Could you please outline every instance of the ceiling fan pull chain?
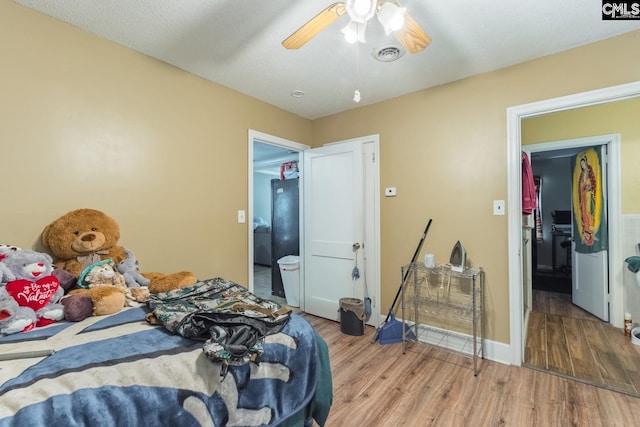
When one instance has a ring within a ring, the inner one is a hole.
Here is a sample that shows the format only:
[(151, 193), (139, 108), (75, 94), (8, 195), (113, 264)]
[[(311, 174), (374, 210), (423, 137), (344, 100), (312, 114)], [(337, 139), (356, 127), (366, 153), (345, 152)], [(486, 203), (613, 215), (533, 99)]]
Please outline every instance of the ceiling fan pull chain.
[(353, 100), (354, 102), (359, 103), (361, 99), (361, 95), (359, 89), (358, 90), (359, 82), (359, 43), (355, 43), (356, 53), (356, 80), (355, 78), (356, 87)]

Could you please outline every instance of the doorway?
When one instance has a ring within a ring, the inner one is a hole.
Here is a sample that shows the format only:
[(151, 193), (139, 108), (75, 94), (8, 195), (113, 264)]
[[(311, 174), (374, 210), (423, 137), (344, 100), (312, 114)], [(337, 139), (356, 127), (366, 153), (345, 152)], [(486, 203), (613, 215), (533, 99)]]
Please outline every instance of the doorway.
[[(611, 348), (625, 347), (624, 343), (618, 347), (619, 330), (610, 325), (607, 297), (609, 293), (608, 274), (595, 274), (597, 264), (586, 267), (591, 276), (605, 278), (586, 282), (596, 286), (589, 290), (597, 301), (595, 310), (581, 298), (580, 292), (590, 288), (584, 283), (584, 276), (571, 273), (585, 268), (583, 264), (575, 262), (576, 256), (572, 235), (573, 202), (572, 177), (575, 165), (572, 159), (579, 153), (592, 148), (600, 149), (607, 168), (603, 168), (603, 193), (606, 199), (613, 193), (620, 195), (621, 189), (615, 184), (619, 181), (609, 175), (620, 169), (620, 157), (607, 158), (606, 152), (619, 153), (620, 136), (615, 134), (521, 146), (530, 154), (533, 175), (539, 177), (541, 220), (531, 237), (535, 241), (537, 237), (542, 237), (537, 243), (537, 266), (532, 267), (533, 281), (527, 282), (533, 285), (531, 309), (526, 326), (524, 360), (526, 366), (597, 385), (633, 393), (640, 391), (640, 381), (633, 381), (625, 370), (617, 352), (611, 352)], [(563, 253), (560, 237), (567, 235), (569, 244)], [(609, 263), (600, 264), (605, 271)], [(608, 262), (608, 251), (602, 252)], [(545, 183), (552, 188), (545, 192)]]
[[(522, 366), (526, 333), (523, 309), (524, 300), (522, 256), (522, 244), (523, 240), (521, 206), (521, 119), (588, 106), (628, 99), (640, 96), (640, 81), (622, 85), (508, 108), (507, 113), (508, 184), (509, 276), (510, 338), (511, 364)], [(619, 274), (623, 265), (621, 242), (621, 204), (618, 196), (613, 194), (609, 199), (611, 216), (610, 223), (610, 241), (615, 242), (610, 248), (610, 262), (615, 268), (610, 268), (611, 298), (611, 323), (616, 327), (623, 327), (623, 293), (622, 286), (611, 279), (611, 275)], [(620, 184), (619, 170), (615, 178)]]
[[(302, 153), (308, 146), (250, 130), (249, 135), (249, 207), (248, 211), (249, 239), (249, 290), (263, 298), (273, 300), (282, 304), (287, 304), (283, 283), (277, 261), (287, 255), (298, 256), (300, 252), (300, 218), (301, 206), (298, 189), (298, 172), (297, 165), (301, 162)], [(294, 301), (293, 306), (300, 305)]]
[[(539, 205), (531, 237), (534, 248), (535, 259), (529, 273), (532, 277), (523, 277), (523, 284), (531, 283), (534, 289), (569, 294), (573, 303), (606, 322), (610, 321), (608, 266), (612, 264), (607, 247), (614, 245), (608, 237), (612, 237), (607, 231), (607, 222), (622, 220), (616, 207), (621, 199), (621, 192), (619, 175), (620, 165), (620, 135), (612, 134), (559, 141), (522, 145), (523, 150), (529, 153), (533, 172), (537, 179)], [(573, 176), (575, 156), (589, 149), (602, 151), (599, 157), (603, 163), (601, 178), (602, 182), (604, 226), (602, 232), (606, 240), (599, 252), (587, 255), (575, 251), (576, 241), (573, 237)], [(610, 210), (607, 202), (610, 197), (613, 201)]]
[[(349, 268), (348, 274), (351, 292), (346, 291), (348, 287), (342, 286), (342, 281), (330, 281), (325, 276), (332, 271), (321, 270), (318, 274), (325, 275), (320, 279), (327, 287), (322, 291), (328, 295), (339, 289), (342, 297), (364, 298), (365, 288), (371, 300), (372, 312), (368, 324), (377, 325), (380, 321), (379, 303), (380, 299), (380, 209), (379, 194), (380, 190), (379, 149), (379, 135), (371, 135), (327, 144), (323, 147), (354, 144), (360, 147), (363, 158), (363, 181), (361, 191), (363, 195), (362, 203), (364, 234), (361, 249), (352, 253), (360, 272), (360, 279), (351, 282), (353, 265)], [(305, 182), (304, 161), (314, 150), (305, 145), (251, 130), (248, 137), (249, 157), (249, 189), (248, 218), (253, 219), (256, 215), (255, 196), (256, 183), (254, 179), (254, 143), (258, 143), (257, 147), (283, 150), (298, 156), (300, 171), (300, 233), (300, 290), (299, 301), (301, 310), (305, 312), (305, 225), (306, 218), (304, 214), (305, 192), (310, 193), (313, 189)], [(257, 276), (254, 271), (256, 255), (253, 250), (257, 234), (253, 231), (253, 223), (248, 229), (249, 265), (249, 289), (253, 292), (256, 288)], [(337, 174), (331, 173), (321, 181), (337, 179)], [(334, 301), (332, 313), (338, 313), (338, 301)]]
[[(572, 205), (571, 194), (571, 157), (580, 149), (570, 150), (554, 149), (549, 151), (536, 151), (530, 152), (529, 156), (538, 196), (538, 204), (531, 220), (530, 239), (532, 243), (531, 280), (533, 290), (541, 290), (572, 295), (572, 261), (571, 257), (572, 247), (571, 211)], [(523, 146), (524, 151), (529, 151), (529, 146)]]

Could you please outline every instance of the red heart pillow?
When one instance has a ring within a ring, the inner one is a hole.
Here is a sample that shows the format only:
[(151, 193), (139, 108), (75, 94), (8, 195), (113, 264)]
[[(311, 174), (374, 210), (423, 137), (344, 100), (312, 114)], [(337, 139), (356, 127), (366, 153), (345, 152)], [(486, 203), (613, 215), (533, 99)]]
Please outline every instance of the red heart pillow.
[(7, 283), (6, 288), (7, 293), (13, 297), (17, 302), (21, 306), (29, 307), (36, 311), (46, 306), (57, 291), (59, 287), (59, 280), (54, 276), (45, 276), (37, 281), (33, 282), (24, 279), (20, 279)]

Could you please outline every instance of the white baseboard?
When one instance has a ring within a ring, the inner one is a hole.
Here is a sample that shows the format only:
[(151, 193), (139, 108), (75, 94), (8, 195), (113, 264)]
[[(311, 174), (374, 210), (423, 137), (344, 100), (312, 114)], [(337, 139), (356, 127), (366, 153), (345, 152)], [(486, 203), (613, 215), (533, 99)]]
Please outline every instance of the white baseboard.
[[(471, 356), (473, 355), (473, 338), (471, 335), (449, 331), (442, 329), (425, 325), (418, 325), (418, 341), (428, 344), (434, 345)], [(482, 354), (483, 358), (505, 364), (510, 364), (511, 352), (510, 344), (489, 340), (485, 338)]]

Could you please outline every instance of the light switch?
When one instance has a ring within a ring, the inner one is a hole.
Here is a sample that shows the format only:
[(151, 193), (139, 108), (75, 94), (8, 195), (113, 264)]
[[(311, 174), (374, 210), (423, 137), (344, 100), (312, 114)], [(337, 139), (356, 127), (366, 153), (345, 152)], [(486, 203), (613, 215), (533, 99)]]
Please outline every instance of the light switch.
[(245, 215), (245, 211), (243, 210), (238, 210), (238, 214), (237, 212), (238, 218), (238, 223), (245, 223), (246, 221)]
[(505, 215), (505, 201), (503, 200), (494, 200), (493, 203), (493, 214), (496, 215)]

